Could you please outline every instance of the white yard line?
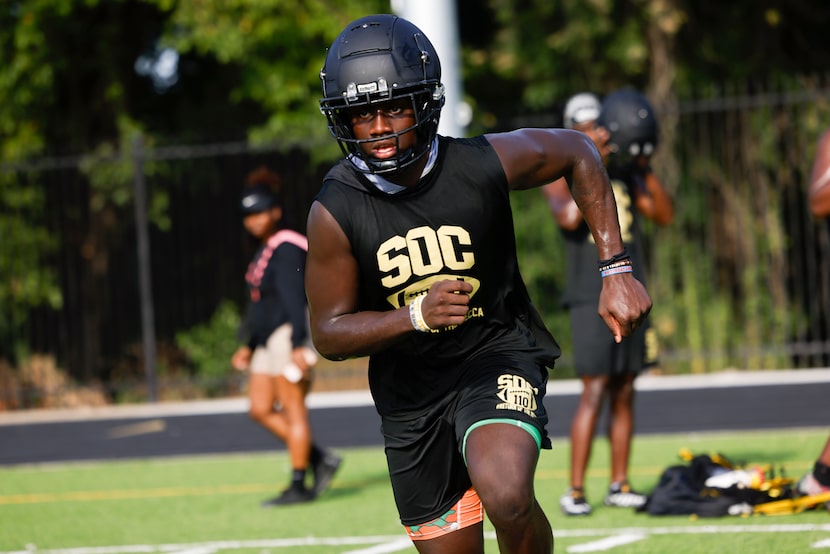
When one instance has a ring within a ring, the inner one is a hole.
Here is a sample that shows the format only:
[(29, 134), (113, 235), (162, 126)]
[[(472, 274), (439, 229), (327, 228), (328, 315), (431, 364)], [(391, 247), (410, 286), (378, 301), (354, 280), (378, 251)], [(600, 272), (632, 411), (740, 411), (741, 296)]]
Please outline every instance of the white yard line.
[(577, 553), (598, 552), (610, 550), (616, 547), (629, 544), (640, 541), (647, 538), (645, 534), (627, 534), (617, 535), (598, 540), (571, 546), (567, 548), (567, 552), (572, 553)]
[(412, 540), (405, 538), (362, 549), (356, 550), (352, 550), (342, 553), (345, 554), (386, 554), (403, 551), (412, 547)]
[[(412, 543), (399, 535), (385, 536), (304, 537), (277, 539), (215, 541), (211, 542), (153, 545), (152, 544), (69, 548), (65, 549), (40, 549), (34, 544), (27, 545), (26, 550), (10, 551), (0, 551), (1, 554), (203, 554), (246, 549), (275, 549), (308, 546), (367, 547), (361, 550), (347, 550), (343, 554), (378, 554), (396, 552), (402, 550), (405, 542), (408, 548)], [(651, 535), (687, 535), (753, 533), (799, 533), (809, 531), (830, 531), (830, 523), (823, 524), (741, 525), (709, 525), (674, 527), (601, 528), (564, 530), (554, 531), (555, 538), (576, 537), (608, 537), (588, 544), (608, 544), (623, 537), (644, 539)], [(811, 544), (813, 548), (830, 548), (830, 538)], [(484, 538), (492, 540), (496, 536), (489, 531)], [(598, 550), (572, 550), (568, 552), (586, 552)]]

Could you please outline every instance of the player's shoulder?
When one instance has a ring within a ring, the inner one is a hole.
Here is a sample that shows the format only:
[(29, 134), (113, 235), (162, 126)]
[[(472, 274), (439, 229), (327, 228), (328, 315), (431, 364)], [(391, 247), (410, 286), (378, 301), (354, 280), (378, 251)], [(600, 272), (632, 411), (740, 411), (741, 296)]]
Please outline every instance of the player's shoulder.
[(485, 135), (476, 135), (478, 136), (460, 138), (439, 136), (439, 145), (438, 156), (440, 165), (448, 164), (454, 166), (469, 168), (471, 166), (478, 169), (483, 169), (498, 161), (496, 152)]
[(347, 159), (342, 159), (328, 170), (323, 179), (323, 183), (324, 187), (334, 183), (345, 184), (351, 186), (358, 182), (358, 174), (352, 166), (352, 165)]
[(440, 136), (439, 134), (439, 150), (456, 149), (490, 149), (493, 148), (485, 135), (479, 135), (471, 137), (454, 137)]

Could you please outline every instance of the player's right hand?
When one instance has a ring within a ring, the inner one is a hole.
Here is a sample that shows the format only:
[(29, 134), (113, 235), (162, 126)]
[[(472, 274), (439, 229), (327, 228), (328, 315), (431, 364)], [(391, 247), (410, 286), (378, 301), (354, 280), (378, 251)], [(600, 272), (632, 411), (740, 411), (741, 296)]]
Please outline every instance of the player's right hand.
[(469, 306), (470, 294), (473, 290), (473, 286), (469, 283), (462, 280), (442, 280), (433, 284), (422, 302), (421, 311), (425, 322), (432, 329), (444, 329), (448, 327), (461, 325), (466, 319)]
[(252, 350), (247, 346), (240, 346), (234, 353), (231, 359), (231, 364), (233, 368), (239, 371), (243, 371), (247, 370), (250, 364), (252, 356)]

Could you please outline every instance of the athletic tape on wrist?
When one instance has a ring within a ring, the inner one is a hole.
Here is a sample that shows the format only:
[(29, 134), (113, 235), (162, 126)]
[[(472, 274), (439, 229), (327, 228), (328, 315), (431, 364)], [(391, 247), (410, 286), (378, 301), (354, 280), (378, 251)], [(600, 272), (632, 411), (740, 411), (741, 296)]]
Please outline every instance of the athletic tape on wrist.
[(421, 306), (425, 295), (419, 295), (409, 303), (409, 313), (412, 326), (419, 332), (431, 332), (432, 330), (427, 324), (423, 316)]

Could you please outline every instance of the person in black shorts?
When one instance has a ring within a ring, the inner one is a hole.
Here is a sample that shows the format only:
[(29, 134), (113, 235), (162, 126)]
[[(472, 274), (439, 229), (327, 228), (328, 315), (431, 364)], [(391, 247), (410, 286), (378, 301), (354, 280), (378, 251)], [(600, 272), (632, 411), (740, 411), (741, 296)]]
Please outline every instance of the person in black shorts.
[[(585, 495), (585, 477), (597, 424), (604, 400), (608, 397), (610, 418), (608, 435), (611, 449), (610, 484), (603, 503), (608, 506), (637, 508), (645, 503), (647, 497), (631, 488), (628, 479), (628, 467), (633, 430), (634, 381), (638, 372), (655, 361), (654, 343), (646, 321), (629, 337), (618, 343), (609, 336), (603, 322), (597, 317), (595, 307), (604, 281), (596, 272), (593, 236), (570, 194), (566, 179), (560, 179), (542, 188), (552, 214), (565, 238), (567, 260), (566, 283), (563, 305), (569, 310), (575, 371), (582, 384), (582, 394), (570, 428), (570, 481), (568, 490), (560, 499), (560, 508), (565, 515), (588, 515), (593, 511)], [(634, 276), (645, 284), (640, 217), (646, 217), (661, 225), (670, 224), (674, 213), (672, 203), (661, 181), (650, 169), (649, 160), (657, 144), (657, 125), (653, 110), (643, 95), (631, 89), (622, 89), (609, 95), (603, 103), (592, 93), (575, 94), (566, 104), (564, 126), (586, 133), (596, 145), (606, 161), (617, 206), (621, 231), (627, 254), (633, 262)]]
[(320, 106), (346, 158), (329, 170), (308, 214), (309, 245), (306, 280), (313, 343), (320, 354), (334, 361), (369, 355), (369, 384), (381, 424), (393, 493), (401, 520), (419, 553), (483, 553), (483, 513), (493, 524), (501, 552), (537, 554), (554, 550), (549, 521), (534, 496), (534, 475), (541, 448), (550, 448), (543, 400), (548, 374), (560, 350), (530, 301), (518, 267), (509, 191), (539, 186), (565, 174), (573, 175), (573, 195), (596, 234), (596, 254), (621, 271), (605, 279), (597, 309), (618, 341), (632, 333), (651, 308), (651, 300), (625, 259), (612, 193), (600, 156), (590, 139), (572, 130), (526, 129), (465, 139), (437, 136), (437, 126), (444, 100), (439, 57), (428, 38), (410, 21), (381, 13), (350, 22), (330, 47), (320, 74), (324, 91)]
[[(262, 502), (263, 507), (286, 505), (312, 501), (327, 489), (341, 463), (340, 457), (314, 443), (305, 399), (311, 389), (312, 373), (317, 357), (310, 342), (304, 280), (307, 245), (306, 236), (285, 227), (280, 177), (265, 165), (249, 172), (240, 201), (244, 227), (258, 245), (245, 276), (249, 297), (246, 314), (238, 332), (239, 346), (231, 357), (231, 366), (240, 371), (248, 370), (249, 416), (286, 445), (292, 470), (290, 485), (276, 497)], [(312, 479), (311, 487), (307, 486), (307, 473)]]

